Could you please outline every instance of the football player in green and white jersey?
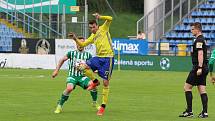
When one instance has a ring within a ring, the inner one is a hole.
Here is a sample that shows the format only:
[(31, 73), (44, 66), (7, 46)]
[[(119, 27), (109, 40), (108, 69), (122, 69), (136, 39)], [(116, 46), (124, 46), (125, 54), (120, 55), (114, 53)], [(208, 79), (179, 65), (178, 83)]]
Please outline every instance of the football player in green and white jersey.
[[(66, 88), (63, 92), (61, 97), (56, 108), (55, 113), (61, 113), (62, 111), (63, 104), (68, 100), (69, 96), (70, 93), (75, 89), (76, 85), (77, 85), (83, 88), (84, 89), (86, 89), (91, 82), (92, 84), (92, 82), (89, 77), (84, 76), (83, 71), (81, 71), (81, 64), (85, 62), (93, 56), (89, 53), (84, 51), (84, 48), (77, 45), (77, 50), (73, 51), (69, 51), (64, 57), (60, 59), (58, 64), (56, 68), (52, 74), (53, 79), (54, 78), (57, 76), (60, 69), (64, 62), (68, 60), (68, 67), (69, 65), (68, 75), (66, 83), (67, 83)], [(93, 106), (97, 107), (97, 91), (98, 90), (94, 89), (90, 91), (90, 93), (92, 97), (93, 102)], [(85, 41), (83, 40), (85, 39), (81, 38), (82, 41)]]
[(215, 60), (215, 49), (213, 49), (213, 50), (210, 57), (209, 62), (209, 66), (210, 76), (210, 80), (214, 85), (215, 81), (215, 77), (213, 75), (213, 68)]

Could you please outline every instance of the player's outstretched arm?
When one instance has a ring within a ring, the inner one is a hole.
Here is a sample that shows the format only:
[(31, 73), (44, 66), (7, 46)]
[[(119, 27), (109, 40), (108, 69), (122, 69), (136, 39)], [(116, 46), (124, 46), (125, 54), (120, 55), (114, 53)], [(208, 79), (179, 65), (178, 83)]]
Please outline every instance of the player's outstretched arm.
[(96, 19), (100, 19), (105, 20), (104, 24), (101, 26), (100, 27), (106, 30), (109, 30), (109, 28), (112, 22), (112, 17), (110, 16), (101, 16), (100, 14), (96, 13), (93, 14), (93, 15)]
[(54, 70), (52, 74), (52, 78), (55, 78), (57, 76), (60, 69), (63, 64), (67, 59), (68, 61), (68, 57), (66, 56), (64, 56), (64, 57), (60, 59), (58, 64), (55, 70)]
[(90, 39), (89, 38), (83, 42), (78, 39), (75, 33), (71, 32), (67, 35), (76, 42), (76, 44), (77, 44), (82, 47), (84, 47), (94, 42)]
[(101, 19), (105, 20), (112, 21), (112, 17), (110, 16), (102, 16), (98, 13), (93, 13), (95, 14), (91, 14), (97, 19)]

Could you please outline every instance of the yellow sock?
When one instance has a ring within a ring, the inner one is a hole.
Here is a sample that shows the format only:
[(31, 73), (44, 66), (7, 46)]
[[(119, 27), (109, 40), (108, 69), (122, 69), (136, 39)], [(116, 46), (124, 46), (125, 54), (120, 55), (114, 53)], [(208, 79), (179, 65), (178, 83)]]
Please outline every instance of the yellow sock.
[(92, 80), (96, 79), (95, 78), (93, 71), (89, 69), (85, 69), (84, 72), (84, 74)]
[(102, 104), (107, 104), (109, 91), (109, 87), (105, 87), (103, 88), (102, 97)]

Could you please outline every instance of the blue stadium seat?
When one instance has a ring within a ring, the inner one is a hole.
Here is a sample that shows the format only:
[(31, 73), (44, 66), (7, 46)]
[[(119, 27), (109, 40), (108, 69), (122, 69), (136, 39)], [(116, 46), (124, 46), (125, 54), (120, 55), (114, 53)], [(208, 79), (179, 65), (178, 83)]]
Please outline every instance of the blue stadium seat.
[(201, 23), (201, 19), (199, 18), (195, 18), (194, 22), (197, 22)]
[(215, 13), (212, 11), (210, 11), (208, 15), (208, 16), (213, 17), (215, 16)]
[[(191, 32), (190, 31), (190, 24), (195, 22), (199, 22), (202, 23), (202, 29), (204, 33), (204, 35), (207, 40), (211, 40), (212, 39), (215, 41), (215, 0), (210, 0), (214, 2), (206, 2), (203, 4), (199, 5), (198, 9), (194, 11), (192, 11), (189, 17), (182, 20), (182, 24), (177, 25), (175, 26), (174, 31), (169, 31), (171, 32), (166, 33), (166, 39), (167, 37), (170, 43), (178, 42), (182, 42), (184, 43), (186, 39), (186, 43), (191, 44), (192, 42), (191, 38), (192, 39), (194, 38)], [(212, 34), (213, 32), (214, 34)]]
[(215, 2), (215, 0), (208, 0), (208, 2), (212, 2), (211, 3)]
[(210, 33), (210, 38), (214, 39), (215, 37), (215, 33)]
[(18, 33), (12, 29), (8, 28), (6, 25), (2, 24), (0, 24), (0, 51), (11, 51), (12, 49), (12, 38), (23, 38), (24, 36), (20, 33)]
[(188, 39), (187, 44), (190, 44), (190, 46), (193, 42), (193, 40), (189, 40)]
[(212, 4), (211, 7), (211, 9), (215, 9), (215, 4)]
[(207, 31), (211, 31), (211, 27), (207, 25), (205, 27), (206, 32)]
[(207, 19), (205, 18), (201, 18), (201, 23), (203, 24), (207, 24)]
[(191, 30), (191, 28), (189, 24), (187, 27), (186, 25), (186, 30), (189, 31)]
[(175, 40), (169, 40), (170, 43), (175, 43)]
[(161, 39), (160, 42), (169, 42), (169, 41), (165, 39)]
[(211, 31), (214, 31), (215, 30), (215, 26), (213, 26), (215, 25), (211, 26)]
[(189, 18), (184, 18), (183, 21), (184, 24), (189, 24)]
[(205, 4), (200, 4), (199, 7), (201, 9), (205, 9), (205, 7), (206, 9)]
[(184, 38), (189, 38), (189, 33), (184, 33)]
[(197, 11), (193, 11), (191, 14), (191, 16), (197, 16), (198, 14), (198, 12)]
[(180, 25), (176, 25), (178, 26), (175, 26), (174, 30), (179, 31), (181, 30)]
[(179, 32), (181, 33), (178, 33), (177, 38), (182, 38), (180, 39), (184, 38), (184, 37), (183, 33)]
[(200, 11), (199, 15), (200, 13), (200, 17), (201, 16), (205, 17), (203, 16), (209, 16), (209, 12), (207, 11)]
[(210, 4), (205, 4), (204, 8), (205, 6), (205, 9), (211, 9), (212, 7), (212, 5)]
[(166, 39), (167, 38), (171, 38), (171, 33), (169, 32), (165, 34)]
[(177, 33), (173, 32), (171, 34), (171, 38), (177, 38), (178, 37)]

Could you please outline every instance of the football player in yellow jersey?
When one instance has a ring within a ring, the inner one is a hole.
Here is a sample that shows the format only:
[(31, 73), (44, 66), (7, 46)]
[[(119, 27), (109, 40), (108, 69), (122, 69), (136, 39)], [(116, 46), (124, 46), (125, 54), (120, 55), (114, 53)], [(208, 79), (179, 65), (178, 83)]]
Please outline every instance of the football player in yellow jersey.
[(110, 16), (102, 16), (97, 13), (96, 13), (92, 15), (97, 19), (105, 20), (104, 24), (100, 26), (97, 24), (96, 20), (93, 20), (89, 21), (89, 28), (91, 32), (91, 34), (89, 38), (86, 41), (82, 42), (78, 39), (74, 33), (70, 33), (69, 36), (73, 39), (74, 39), (77, 44), (82, 47), (84, 47), (90, 44), (95, 44), (96, 48), (96, 56), (87, 61), (87, 62), (84, 68), (85, 75), (94, 80), (92, 84), (88, 87), (88, 90), (94, 89), (99, 83), (99, 81), (94, 77), (93, 72), (97, 70), (98, 71), (98, 75), (103, 79), (103, 84), (102, 99), (102, 103), (100, 107), (98, 109), (97, 115), (102, 116), (104, 113), (107, 102), (109, 90), (109, 83), (113, 68), (114, 62), (114, 51), (112, 47), (112, 40), (109, 32), (109, 28), (112, 21), (112, 17)]

